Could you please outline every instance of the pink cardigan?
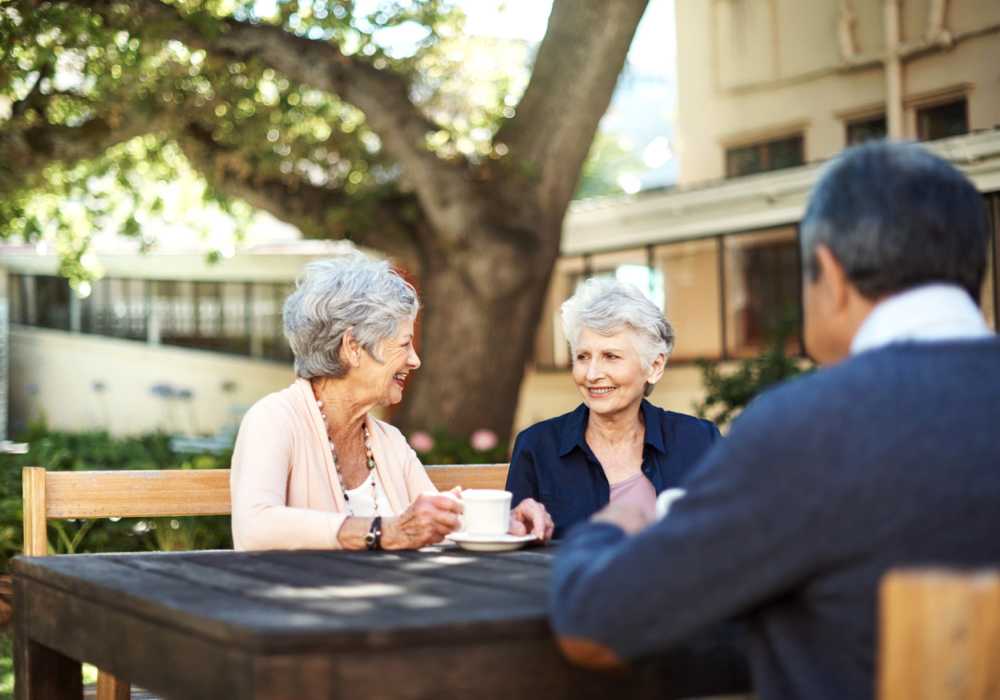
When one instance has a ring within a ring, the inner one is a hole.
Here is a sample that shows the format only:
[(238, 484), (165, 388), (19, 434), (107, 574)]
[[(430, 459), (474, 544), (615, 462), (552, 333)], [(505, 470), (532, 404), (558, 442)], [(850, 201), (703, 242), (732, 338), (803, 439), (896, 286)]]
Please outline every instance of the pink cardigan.
[[(308, 380), (298, 379), (290, 387), (262, 398), (244, 415), (236, 442), (231, 465), (232, 529), (234, 548), (238, 550), (339, 548), (337, 534), (346, 517), (343, 494), (328, 445), (325, 427)], [(420, 493), (437, 491), (415, 453), (399, 430), (387, 423), (368, 416), (366, 420), (378, 475), (395, 514), (400, 514)]]

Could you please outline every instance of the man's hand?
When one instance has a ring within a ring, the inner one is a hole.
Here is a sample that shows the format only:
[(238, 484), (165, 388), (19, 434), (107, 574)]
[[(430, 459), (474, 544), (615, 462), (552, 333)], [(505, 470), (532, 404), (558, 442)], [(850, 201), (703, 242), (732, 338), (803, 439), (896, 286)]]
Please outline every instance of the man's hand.
[(633, 503), (612, 502), (591, 517), (591, 522), (606, 522), (621, 528), (629, 535), (637, 533), (655, 521), (655, 514)]

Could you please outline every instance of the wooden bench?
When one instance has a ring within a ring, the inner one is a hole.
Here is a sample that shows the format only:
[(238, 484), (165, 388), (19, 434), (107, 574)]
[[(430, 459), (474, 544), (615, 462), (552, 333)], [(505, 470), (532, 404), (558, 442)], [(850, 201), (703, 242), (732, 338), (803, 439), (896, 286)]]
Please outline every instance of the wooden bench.
[[(48, 552), (47, 521), (53, 519), (116, 517), (161, 517), (223, 515), (231, 514), (229, 469), (181, 470), (48, 471), (41, 467), (26, 467), (22, 470), (24, 553), (29, 556), (45, 556)], [(508, 464), (484, 465), (430, 465), (427, 471), (433, 483), (441, 492), (459, 485), (465, 488), (505, 488)], [(130, 692), (129, 682), (99, 671), (97, 690), (97, 700), (128, 700)]]
[(881, 700), (1000, 700), (1000, 569), (965, 572), (949, 569), (904, 569), (891, 572), (882, 580), (879, 603), (878, 696)]

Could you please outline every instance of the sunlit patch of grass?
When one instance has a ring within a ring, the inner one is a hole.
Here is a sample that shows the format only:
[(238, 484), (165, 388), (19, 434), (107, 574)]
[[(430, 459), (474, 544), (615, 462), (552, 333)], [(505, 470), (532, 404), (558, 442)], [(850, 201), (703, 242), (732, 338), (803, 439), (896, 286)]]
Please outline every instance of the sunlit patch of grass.
[[(12, 700), (14, 688), (13, 644), (13, 637), (11, 633), (0, 633), (0, 700)], [(97, 675), (97, 668), (89, 664), (83, 664), (83, 681), (84, 685), (96, 683)]]
[(9, 700), (13, 697), (14, 683), (14, 673), (12, 651), (12, 635), (8, 633), (0, 633), (0, 699)]

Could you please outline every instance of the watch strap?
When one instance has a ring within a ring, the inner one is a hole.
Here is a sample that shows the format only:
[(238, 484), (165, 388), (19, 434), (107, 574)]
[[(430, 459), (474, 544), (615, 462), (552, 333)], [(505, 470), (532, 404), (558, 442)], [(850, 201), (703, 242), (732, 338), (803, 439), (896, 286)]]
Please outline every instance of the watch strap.
[(375, 516), (372, 521), (369, 531), (365, 539), (368, 550), (381, 550), (381, 516)]

